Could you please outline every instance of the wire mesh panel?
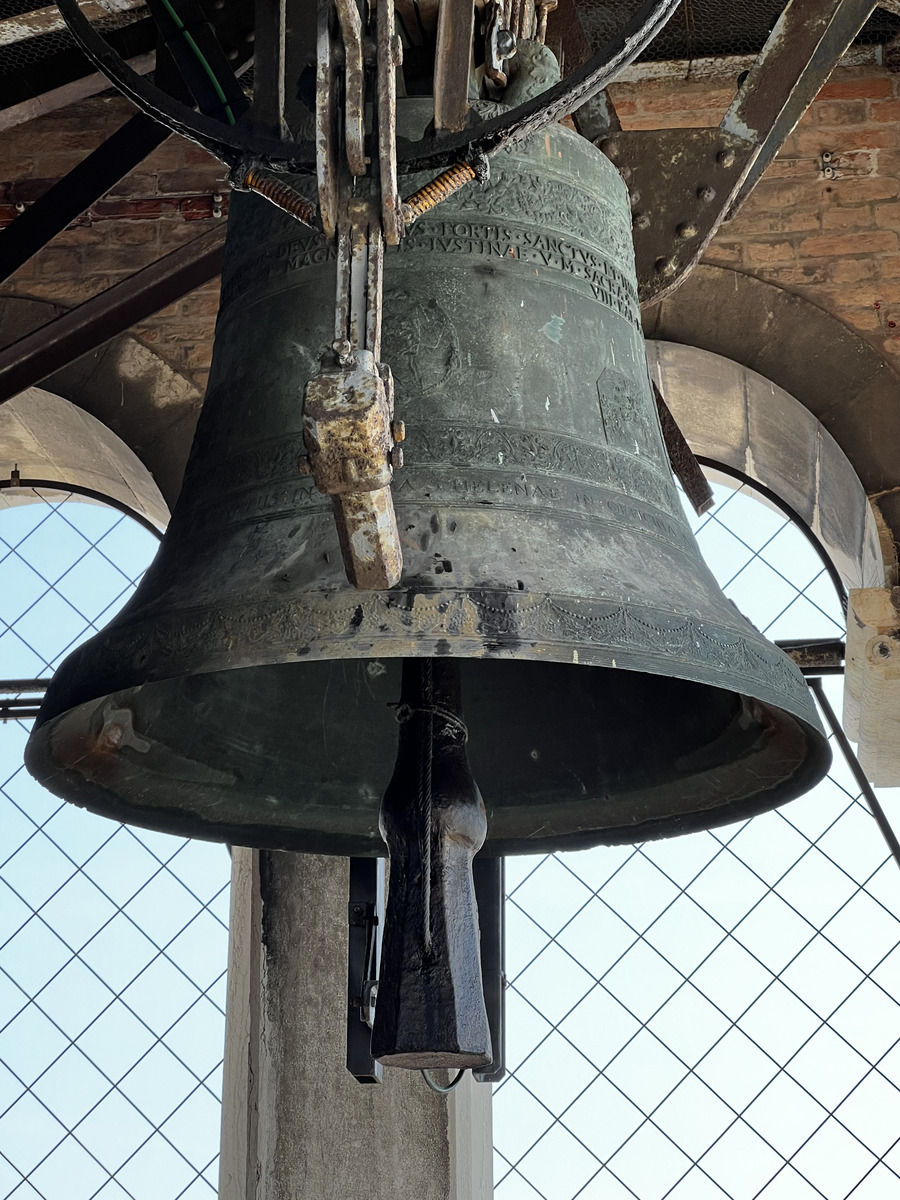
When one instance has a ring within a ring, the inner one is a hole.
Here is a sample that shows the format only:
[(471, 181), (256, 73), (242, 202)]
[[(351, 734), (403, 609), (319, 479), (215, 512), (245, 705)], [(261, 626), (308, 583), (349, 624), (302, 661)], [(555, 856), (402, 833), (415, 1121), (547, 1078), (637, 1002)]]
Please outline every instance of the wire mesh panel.
[[(900, 875), (837, 747), (832, 772), (813, 792), (776, 812), (718, 830), (665, 841), (507, 862), (507, 961), (510, 1076), (495, 1091), (495, 1187), (498, 1200), (626, 1200), (807, 1200), (889, 1200), (900, 1185), (900, 903)], [(772, 639), (841, 636), (844, 622), (834, 589), (815, 550), (784, 516), (743, 493), (717, 487), (717, 508), (694, 523), (703, 552), (730, 598)], [(831, 679), (827, 691), (839, 711), (840, 679)]]
[[(62, 803), (38, 786), (20, 765), (28, 730), (24, 721), (0, 724), (0, 1197), (17, 1200), (172, 1200), (216, 1195), (228, 910), (229, 857), (225, 848), (128, 828)], [(67, 652), (108, 621), (127, 599), (156, 549), (156, 539), (131, 519), (103, 506), (34, 494), (34, 503), (0, 510), (0, 674), (5, 680), (46, 678)]]
[[(676, 11), (644, 53), (643, 60), (685, 59), (758, 53), (785, 7), (785, 0), (683, 0)], [(601, 49), (625, 23), (637, 7), (635, 0), (574, 0), (580, 21), (595, 49)], [(856, 44), (871, 45), (891, 41), (900, 29), (900, 18), (894, 13), (877, 7), (856, 39)]]

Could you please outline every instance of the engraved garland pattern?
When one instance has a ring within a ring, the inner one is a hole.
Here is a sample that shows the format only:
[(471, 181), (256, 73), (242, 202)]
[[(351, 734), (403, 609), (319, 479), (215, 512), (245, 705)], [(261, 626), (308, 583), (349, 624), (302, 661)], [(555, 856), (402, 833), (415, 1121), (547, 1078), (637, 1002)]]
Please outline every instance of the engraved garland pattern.
[[(145, 665), (154, 663), (153, 679), (238, 665), (233, 656), (234, 647), (242, 647), (241, 661), (284, 661), (291, 658), (314, 657), (317, 644), (327, 643), (331, 657), (378, 657), (380, 644), (395, 639), (470, 639), (496, 651), (507, 641), (519, 657), (528, 657), (528, 646), (562, 649), (560, 661), (569, 661), (573, 647), (582, 653), (587, 664), (600, 655), (638, 654), (647, 664), (665, 662), (664, 674), (677, 674), (674, 664), (684, 664), (686, 676), (741, 690), (756, 685), (756, 693), (789, 710), (804, 711), (808, 706), (805, 680), (785, 654), (756, 635), (635, 606), (584, 602), (571, 597), (496, 591), (476, 595), (453, 593), (371, 593), (357, 597), (311, 593), (291, 602), (200, 611), (129, 624), (100, 635), (90, 643), (89, 671), (79, 672), (82, 651), (76, 651), (58, 673), (67, 677), (59, 694), (95, 696), (105, 687), (127, 688), (130, 665), (136, 683), (146, 681)], [(358, 652), (350, 649), (355, 641), (363, 643)]]

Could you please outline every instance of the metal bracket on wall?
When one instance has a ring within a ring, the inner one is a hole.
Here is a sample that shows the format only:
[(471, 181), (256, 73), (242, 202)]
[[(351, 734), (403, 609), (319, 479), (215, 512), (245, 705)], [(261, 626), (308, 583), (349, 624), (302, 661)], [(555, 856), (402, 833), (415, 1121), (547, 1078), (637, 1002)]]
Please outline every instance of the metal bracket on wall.
[(385, 860), (365, 858), (349, 858), (347, 1055), (346, 1062), (348, 1071), (362, 1084), (381, 1083), (383, 1075), (383, 1067), (372, 1058), (370, 1046), (374, 1007), (377, 997), (377, 982), (384, 901)]
[(678, 286), (699, 259), (722, 222), (734, 217), (875, 7), (871, 0), (790, 0), (752, 67), (741, 80), (734, 100), (718, 128), (614, 131), (607, 134), (598, 144), (620, 171), (631, 193), (639, 297), (642, 306), (658, 302)]
[(497, 1083), (505, 1076), (505, 883), (504, 860), (500, 858), (484, 858), (476, 856), (473, 863), (473, 874), (479, 919), (482, 979), (484, 996), (490, 1030), (493, 1056), (490, 1064), (473, 1072), (476, 1082)]

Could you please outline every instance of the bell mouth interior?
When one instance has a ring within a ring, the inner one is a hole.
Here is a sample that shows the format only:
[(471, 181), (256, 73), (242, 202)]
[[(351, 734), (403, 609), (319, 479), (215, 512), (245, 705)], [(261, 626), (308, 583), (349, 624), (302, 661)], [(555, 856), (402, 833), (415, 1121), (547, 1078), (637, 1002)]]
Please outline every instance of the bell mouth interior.
[[(343, 660), (241, 668), (145, 684), (78, 705), (37, 727), (26, 750), (27, 767), (49, 790), (97, 813), (160, 831), (252, 846), (344, 855), (383, 855), (377, 812), (396, 757), (400, 661), (393, 659)], [(826, 740), (813, 726), (781, 709), (710, 685), (634, 671), (544, 662), (460, 660), (469, 758), (488, 811), (487, 854), (507, 855), (641, 841), (735, 822), (777, 806), (803, 793), (825, 775), (831, 760)]]

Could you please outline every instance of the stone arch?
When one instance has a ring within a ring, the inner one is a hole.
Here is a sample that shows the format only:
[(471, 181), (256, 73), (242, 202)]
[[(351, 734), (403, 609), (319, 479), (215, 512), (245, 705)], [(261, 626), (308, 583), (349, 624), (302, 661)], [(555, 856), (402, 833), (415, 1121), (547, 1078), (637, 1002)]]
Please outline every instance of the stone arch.
[[(147, 468), (130, 448), (103, 423), (67, 400), (41, 388), (29, 388), (0, 407), (0, 479), (9, 479), (16, 467), (22, 480), (44, 480), (85, 489), (123, 506), (160, 530), (165, 529), (170, 510)], [(29, 501), (32, 495), (4, 487), (0, 492), (0, 508)]]
[[(42, 381), (42, 387), (91, 416), (135, 454), (149, 472), (171, 510), (177, 497), (203, 396), (197, 386), (137, 338), (127, 333), (113, 338)], [(18, 297), (0, 298), (0, 346), (6, 346), (39, 328), (65, 310), (48, 302)], [(13, 401), (7, 401), (1, 412)]]
[[(674, 293), (644, 314), (647, 338), (694, 347), (746, 367), (785, 392), (809, 412), (843, 452), (868, 497), (879, 531), (885, 565), (895, 584), (897, 552), (900, 541), (900, 423), (900, 375), (854, 331), (810, 301), (751, 275), (705, 264), (698, 267)], [(717, 399), (711, 395), (705, 421), (712, 425), (717, 419)]]
[(647, 345), (651, 369), (679, 425), (695, 453), (730, 468), (769, 488), (798, 514), (818, 538), (849, 589), (886, 586), (896, 566), (893, 541), (879, 529), (879, 521), (851, 461), (815, 414), (785, 389), (740, 363), (697, 347), (652, 339)]

